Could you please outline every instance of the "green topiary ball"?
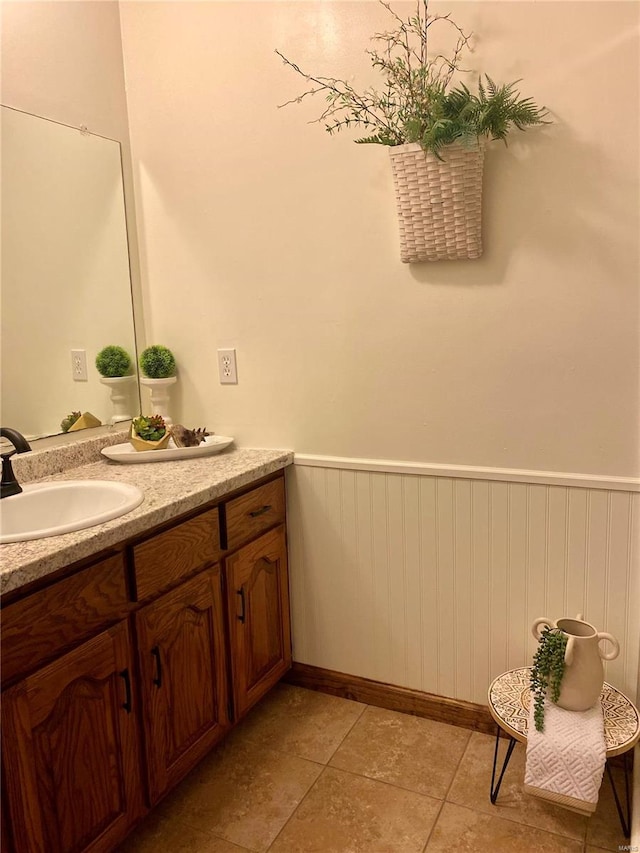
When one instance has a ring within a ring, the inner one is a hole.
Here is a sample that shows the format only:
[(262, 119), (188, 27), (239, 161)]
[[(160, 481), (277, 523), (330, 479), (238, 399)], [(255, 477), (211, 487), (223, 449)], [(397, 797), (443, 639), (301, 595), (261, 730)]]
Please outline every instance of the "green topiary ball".
[(144, 350), (141, 354), (139, 360), (139, 364), (144, 376), (154, 379), (165, 378), (175, 375), (176, 365), (175, 359), (172, 353), (167, 347), (160, 345), (153, 345)]
[(95, 364), (98, 371), (104, 378), (114, 378), (126, 376), (130, 373), (132, 365), (131, 359), (127, 352), (120, 346), (111, 345), (104, 348), (97, 354)]

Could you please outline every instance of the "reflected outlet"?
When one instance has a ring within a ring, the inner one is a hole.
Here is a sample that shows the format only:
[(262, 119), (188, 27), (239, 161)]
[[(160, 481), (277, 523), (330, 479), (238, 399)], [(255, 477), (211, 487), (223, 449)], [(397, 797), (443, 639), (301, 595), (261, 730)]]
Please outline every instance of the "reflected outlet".
[(72, 376), (73, 381), (88, 381), (86, 353), (85, 349), (79, 349), (77, 350), (71, 350)]

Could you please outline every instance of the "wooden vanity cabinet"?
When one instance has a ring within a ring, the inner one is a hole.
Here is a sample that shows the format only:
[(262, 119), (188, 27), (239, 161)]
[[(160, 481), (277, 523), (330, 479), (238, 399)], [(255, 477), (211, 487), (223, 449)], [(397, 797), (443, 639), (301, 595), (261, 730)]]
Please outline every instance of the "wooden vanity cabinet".
[(225, 647), (220, 565), (216, 565), (164, 595), (135, 614), (150, 801), (152, 805), (191, 769), (229, 729)]
[(124, 544), (100, 561), (69, 568), (61, 578), (23, 596), (11, 596), (2, 619), (2, 759), (9, 842), (14, 853), (97, 853), (114, 850), (144, 813), (173, 787), (286, 671), (291, 663), (283, 475), (271, 478), (137, 540)]
[(284, 525), (280, 525), (226, 558), (230, 646), (233, 691), (236, 716), (240, 718), (280, 679), (291, 666), (291, 648), (286, 541)]
[(2, 734), (4, 781), (11, 819), (13, 847), (19, 853), (69, 853), (77, 851), (111, 851), (143, 812), (138, 733), (133, 697), (132, 658), (127, 622), (120, 622), (6, 690), (2, 697)]

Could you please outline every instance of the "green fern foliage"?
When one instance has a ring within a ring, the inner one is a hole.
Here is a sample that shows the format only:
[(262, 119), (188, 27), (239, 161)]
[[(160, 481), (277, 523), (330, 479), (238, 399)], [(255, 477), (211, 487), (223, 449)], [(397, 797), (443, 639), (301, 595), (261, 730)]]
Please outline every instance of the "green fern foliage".
[[(473, 92), (462, 82), (453, 85), (454, 75), (464, 72), (462, 58), (471, 38), (447, 15), (430, 15), (427, 0), (419, 0), (416, 14), (404, 20), (398, 16), (387, 2), (380, 1), (394, 19), (395, 29), (374, 35), (373, 41), (382, 44), (381, 48), (367, 51), (372, 65), (383, 77), (384, 89), (369, 88), (359, 94), (346, 80), (309, 75), (278, 51), (283, 62), (305, 78), (310, 88), (301, 95), (281, 106), (301, 102), (306, 96), (323, 94), (327, 104), (317, 121), (323, 123), (329, 135), (350, 129), (362, 129), (366, 134), (354, 140), (360, 144), (378, 144), (394, 146), (414, 141), (437, 155), (443, 147), (455, 142), (471, 145), (482, 137), (504, 141), (514, 128), (523, 131), (533, 126), (548, 123), (546, 108), (537, 106), (531, 98), (522, 98), (516, 86), (520, 81), (499, 85), (487, 74), (478, 79), (477, 91)], [(450, 26), (455, 39), (455, 46), (448, 57), (439, 54), (431, 58), (428, 49), (429, 28), (436, 23)]]

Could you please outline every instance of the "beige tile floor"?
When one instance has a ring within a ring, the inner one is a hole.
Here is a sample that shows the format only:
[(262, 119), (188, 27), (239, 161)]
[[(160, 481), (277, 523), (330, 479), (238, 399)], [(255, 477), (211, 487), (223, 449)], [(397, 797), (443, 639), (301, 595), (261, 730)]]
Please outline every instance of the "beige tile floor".
[(621, 832), (608, 780), (604, 779), (597, 813), (588, 819), (523, 794), (524, 747), (517, 745), (495, 806), (488, 799), (494, 741), (493, 737), (283, 684), (276, 687), (221, 744), (154, 811), (121, 848), (121, 853), (322, 853), (435, 853), (446, 851), (472, 851), (552, 853), (596, 853), (603, 850), (615, 851), (627, 842)]

